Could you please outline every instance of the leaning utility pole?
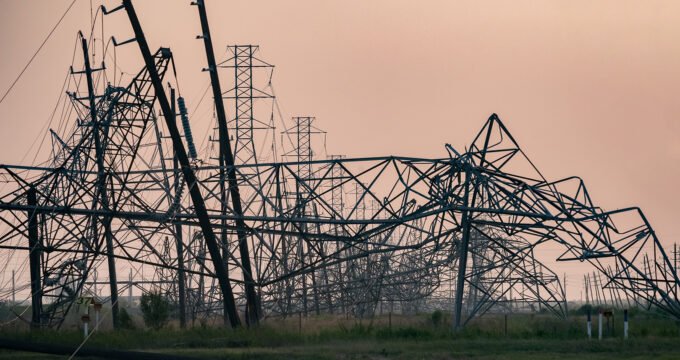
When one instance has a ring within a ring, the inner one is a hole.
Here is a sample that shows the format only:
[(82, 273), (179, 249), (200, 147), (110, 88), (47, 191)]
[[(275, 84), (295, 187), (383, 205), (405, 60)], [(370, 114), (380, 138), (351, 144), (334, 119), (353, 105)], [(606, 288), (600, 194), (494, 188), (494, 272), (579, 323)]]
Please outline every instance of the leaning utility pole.
[[(211, 81), (219, 131), (219, 157), (221, 190), (224, 190), (224, 173), (225, 167), (233, 210), (236, 217), (236, 228), (240, 255), (243, 272), (246, 301), (246, 323), (253, 326), (259, 322), (259, 314), (255, 286), (252, 275), (246, 225), (242, 217), (243, 213), (240, 194), (236, 178), (235, 165), (228, 132), (226, 116), (222, 96), (222, 92), (217, 69), (204, 0), (198, 0), (192, 4), (198, 7), (202, 31), (202, 38), (204, 42), (205, 49)], [(226, 214), (225, 201), (225, 196), (221, 196), (222, 208), (222, 215)]]
[[(199, 182), (191, 166), (178, 129), (173, 116), (172, 110), (159, 75), (155, 66), (154, 58), (149, 49), (147, 42), (131, 0), (123, 0), (123, 4), (109, 12), (103, 11), (107, 14), (124, 8), (127, 13), (135, 35), (134, 39), (138, 45), (151, 80), (169, 132), (172, 139), (174, 149), (187, 185), (201, 229), (213, 263), (215, 273), (218, 279), (223, 296), (224, 307), (232, 327), (241, 326), (237, 311), (229, 277), (221, 255), (220, 248), (215, 237), (204, 200), (200, 190)], [(164, 56), (171, 57), (172, 55), (169, 49), (163, 49)]]
[[(104, 160), (104, 153), (106, 144), (102, 144), (100, 137), (101, 133), (99, 120), (97, 117), (97, 111), (95, 102), (94, 85), (92, 77), (92, 73), (102, 69), (92, 69), (90, 64), (87, 40), (80, 33), (84, 59), (85, 73), (87, 82), (88, 96), (90, 115), (92, 127), (92, 133), (95, 144), (97, 167), (97, 189), (103, 210), (110, 211), (108, 196), (106, 189), (106, 178)], [(119, 322), (119, 312), (117, 278), (114, 254), (113, 237), (111, 229), (111, 216), (104, 216), (101, 222), (103, 226), (107, 253), (107, 260), (109, 276), (112, 323), (114, 329), (118, 328)], [(93, 225), (95, 228), (95, 235), (98, 221), (96, 216)]]

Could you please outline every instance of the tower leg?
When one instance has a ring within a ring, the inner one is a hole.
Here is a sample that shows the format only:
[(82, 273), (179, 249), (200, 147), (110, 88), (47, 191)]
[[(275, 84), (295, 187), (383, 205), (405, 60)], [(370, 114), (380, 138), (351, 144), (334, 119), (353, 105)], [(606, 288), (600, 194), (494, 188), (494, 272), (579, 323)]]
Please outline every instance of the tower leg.
[[(28, 211), (28, 236), (30, 252), (29, 256), (31, 284), (32, 315), (31, 324), (31, 328), (39, 328), (41, 323), (42, 300), (41, 271), (41, 246), (38, 231), (38, 220), (36, 208)], [(37, 206), (37, 195), (34, 187), (30, 187), (27, 194), (27, 202), (29, 206), (33, 207)]]
[[(461, 222), (463, 227), (462, 236), (459, 252), (459, 259), (457, 279), (454, 309), (454, 330), (458, 331), (462, 329), (462, 312), (463, 294), (469, 245), (470, 227), (470, 210), (465, 210), (462, 214), (462, 218)], [(465, 180), (465, 208), (469, 206), (468, 202), (470, 186), (469, 181), (469, 170), (467, 170)]]
[(182, 230), (181, 225), (177, 224), (176, 227), (177, 240), (176, 242), (178, 262), (178, 286), (179, 308), (179, 312), (180, 328), (186, 328), (186, 306), (185, 283), (184, 263), (183, 258), (183, 253)]

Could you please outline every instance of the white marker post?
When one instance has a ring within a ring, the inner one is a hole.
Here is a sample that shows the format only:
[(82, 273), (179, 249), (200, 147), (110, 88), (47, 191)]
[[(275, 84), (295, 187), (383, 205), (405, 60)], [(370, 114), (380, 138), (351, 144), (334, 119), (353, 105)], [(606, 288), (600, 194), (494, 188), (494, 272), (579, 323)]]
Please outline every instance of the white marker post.
[(81, 320), (83, 324), (84, 336), (86, 338), (88, 337), (89, 331), (89, 321), (90, 323), (89, 308), (90, 303), (93, 299), (89, 297), (80, 297), (77, 301), (78, 307), (83, 306), (83, 313), (81, 316)]
[(95, 321), (94, 330), (97, 332), (100, 321), (100, 312), (102, 308), (102, 304), (98, 302), (97, 302), (93, 304), (93, 305), (95, 313)]
[(87, 314), (83, 314), (85, 315), (82, 315), (81, 319), (83, 323), (84, 334), (84, 338), (87, 338), (89, 333), (89, 329), (88, 326), (90, 319), (89, 315)]
[(602, 309), (600, 309), (598, 313), (598, 340), (602, 340), (603, 334), (603, 328), (602, 330), (603, 320), (602, 321), (603, 316)]
[(628, 339), (628, 311), (626, 308), (624, 311), (624, 339)]
[(592, 328), (591, 313), (591, 309), (588, 309), (587, 314), (587, 335), (589, 340), (591, 340), (592, 336)]

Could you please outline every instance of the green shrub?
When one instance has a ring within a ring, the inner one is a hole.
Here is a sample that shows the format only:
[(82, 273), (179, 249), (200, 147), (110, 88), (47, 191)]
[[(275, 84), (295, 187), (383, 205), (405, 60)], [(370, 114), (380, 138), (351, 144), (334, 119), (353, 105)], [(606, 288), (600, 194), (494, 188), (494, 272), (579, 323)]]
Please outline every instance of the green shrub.
[(150, 293), (143, 294), (140, 300), (140, 306), (145, 324), (149, 327), (155, 330), (161, 329), (168, 321), (170, 310), (170, 302), (158, 292), (148, 292)]
[(125, 329), (135, 329), (135, 325), (131, 317), (125, 308), (121, 308), (119, 314), (119, 322), (120, 328)]
[(393, 329), (382, 328), (377, 330), (375, 334), (376, 338), (385, 340), (388, 339), (404, 339), (423, 340), (434, 339), (434, 334), (429, 330), (425, 329), (421, 329), (411, 326), (406, 327)]
[(432, 323), (435, 327), (439, 327), (441, 324), (443, 320), (443, 312), (440, 310), (435, 310), (431, 315), (431, 319)]
[(585, 304), (581, 306), (574, 312), (574, 315), (587, 315), (588, 311), (589, 312), (594, 315), (598, 311), (590, 304)]

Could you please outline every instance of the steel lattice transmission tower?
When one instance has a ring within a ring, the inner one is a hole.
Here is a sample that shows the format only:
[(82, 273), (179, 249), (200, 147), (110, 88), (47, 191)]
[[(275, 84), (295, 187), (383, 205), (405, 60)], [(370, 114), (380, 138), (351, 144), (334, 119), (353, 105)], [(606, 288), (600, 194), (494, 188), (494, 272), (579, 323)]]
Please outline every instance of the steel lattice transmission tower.
[(235, 164), (252, 164), (258, 162), (257, 145), (254, 134), (259, 130), (272, 129), (269, 119), (258, 118), (255, 103), (262, 99), (271, 99), (274, 97), (258, 84), (264, 80), (270, 80), (273, 66), (256, 57), (256, 53), (260, 50), (258, 45), (229, 45), (226, 49), (230, 57), (218, 65), (222, 68), (233, 69), (232, 87), (224, 93), (224, 99), (231, 100), (231, 106), (226, 107), (229, 114), (229, 120), (228, 125), (232, 135)]

